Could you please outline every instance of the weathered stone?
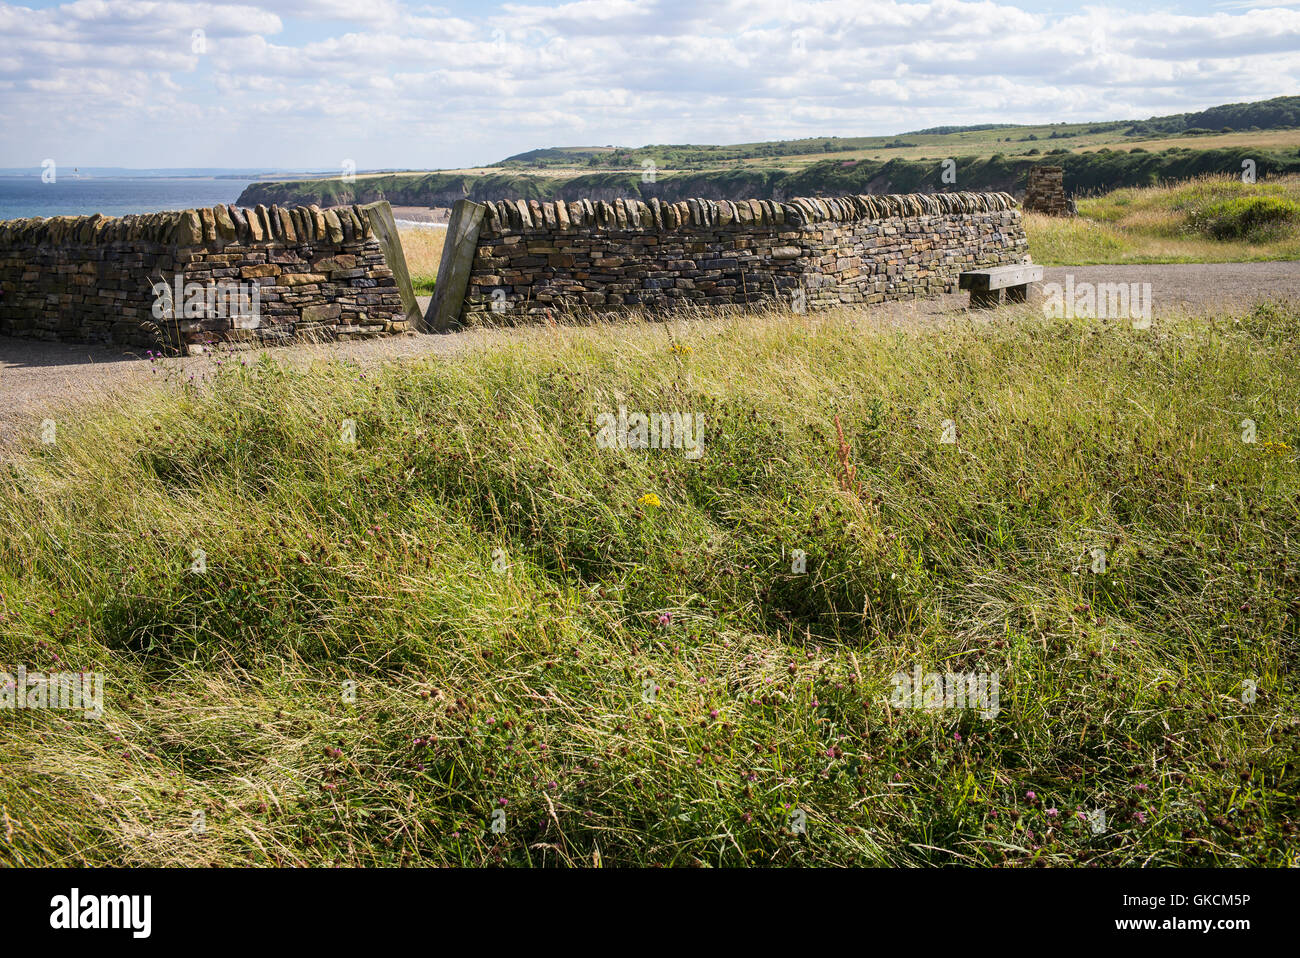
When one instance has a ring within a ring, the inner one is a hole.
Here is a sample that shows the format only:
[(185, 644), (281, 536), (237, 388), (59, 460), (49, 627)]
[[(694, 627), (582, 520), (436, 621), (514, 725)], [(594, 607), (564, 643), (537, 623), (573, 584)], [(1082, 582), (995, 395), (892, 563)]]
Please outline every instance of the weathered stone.
[(339, 318), (341, 310), (339, 303), (305, 306), (301, 312), (302, 322), (333, 322)]
[(235, 226), (228, 209), (223, 205), (213, 206), (211, 211), (218, 237), (223, 240), (230, 241), (236, 238)]
[(285, 286), (297, 286), (318, 283), (322, 283), (327, 281), (327, 277), (321, 274), (307, 273), (285, 273), (280, 275), (279, 280), (279, 284)]
[(273, 207), (273, 212), (278, 216), (280, 228), (280, 234), (288, 244), (296, 244), (298, 241), (297, 233), (290, 210), (276, 207)]
[(198, 246), (204, 241), (204, 229), (202, 221), (196, 210), (191, 209), (183, 211), (177, 230), (175, 241), (176, 245), (185, 247)]
[(312, 221), (314, 238), (320, 239), (327, 238), (328, 234), (323, 211), (317, 206), (313, 204), (309, 208)]
[(355, 206), (349, 206), (347, 209), (349, 219), (353, 225), (354, 236), (358, 239), (368, 238), (372, 234), (368, 220), (361, 210)]
[(344, 241), (344, 234), (337, 211), (331, 209), (325, 211), (323, 215), (327, 238), (330, 243), (337, 245)]
[(211, 209), (199, 208), (196, 211), (200, 218), (202, 226), (204, 241), (213, 242), (217, 239), (216, 224)]
[(331, 256), (317, 258), (312, 264), (312, 271), (320, 273), (329, 273), (336, 270), (350, 270), (356, 267), (358, 261), (356, 255), (340, 254)]
[(299, 207), (290, 210), (291, 218), (299, 241), (305, 243), (311, 242), (313, 238), (313, 223), (309, 212), (304, 208)]

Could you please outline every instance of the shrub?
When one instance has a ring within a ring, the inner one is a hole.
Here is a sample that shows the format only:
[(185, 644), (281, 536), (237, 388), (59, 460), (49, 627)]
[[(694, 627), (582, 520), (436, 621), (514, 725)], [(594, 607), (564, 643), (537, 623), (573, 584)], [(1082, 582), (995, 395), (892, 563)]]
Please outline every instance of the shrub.
[(1239, 240), (1264, 241), (1273, 238), (1300, 219), (1300, 205), (1288, 199), (1264, 196), (1229, 198), (1191, 211), (1188, 218), (1188, 230), (1208, 235), (1220, 240)]

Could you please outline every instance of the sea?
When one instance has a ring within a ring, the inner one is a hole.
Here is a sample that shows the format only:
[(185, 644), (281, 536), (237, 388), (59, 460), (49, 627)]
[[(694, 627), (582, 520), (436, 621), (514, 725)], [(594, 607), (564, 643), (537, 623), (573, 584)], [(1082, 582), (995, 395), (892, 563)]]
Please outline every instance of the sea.
[(59, 171), (54, 182), (43, 182), (39, 175), (0, 175), (0, 220), (63, 215), (78, 216), (99, 213), (109, 216), (192, 208), (234, 203), (252, 179), (220, 176), (104, 175), (76, 175)]
[[(0, 170), (0, 220), (64, 215), (75, 216), (99, 214), (113, 216), (192, 208), (235, 203), (246, 186), (259, 179), (286, 179), (307, 178), (313, 174), (293, 173), (254, 176), (252, 171), (177, 171), (170, 175), (166, 172), (124, 171), (106, 169), (97, 172), (55, 171), (54, 182), (44, 182), (39, 174)], [(404, 228), (445, 229), (446, 223), (429, 223), (426, 216), (404, 219), (402, 208), (394, 210), (397, 225)]]

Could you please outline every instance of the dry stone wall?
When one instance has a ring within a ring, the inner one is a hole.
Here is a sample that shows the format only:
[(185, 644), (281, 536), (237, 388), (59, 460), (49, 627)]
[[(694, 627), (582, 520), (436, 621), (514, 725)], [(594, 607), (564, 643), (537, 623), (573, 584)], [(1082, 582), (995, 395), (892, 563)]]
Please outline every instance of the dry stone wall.
[[(427, 320), (436, 328), (459, 323), (527, 321), (551, 310), (667, 309), (684, 305), (725, 306), (781, 300), (798, 311), (913, 297), (955, 290), (961, 270), (1022, 262), (1029, 250), (1015, 199), (1004, 193), (945, 193), (735, 202), (694, 199), (671, 204), (630, 200), (559, 202), (519, 201), (461, 205), (481, 212), (462, 302), (451, 289), (438, 291), (453, 304), (439, 313), (437, 296)], [(449, 251), (439, 275), (439, 288), (448, 277)], [(458, 232), (454, 216), (449, 244)]]
[(225, 206), (112, 218), (103, 216), (36, 218), (0, 222), (0, 334), (56, 340), (196, 350), (218, 342), (268, 344), (310, 339), (341, 339), (399, 333), (420, 320), (387, 202), (335, 209)]

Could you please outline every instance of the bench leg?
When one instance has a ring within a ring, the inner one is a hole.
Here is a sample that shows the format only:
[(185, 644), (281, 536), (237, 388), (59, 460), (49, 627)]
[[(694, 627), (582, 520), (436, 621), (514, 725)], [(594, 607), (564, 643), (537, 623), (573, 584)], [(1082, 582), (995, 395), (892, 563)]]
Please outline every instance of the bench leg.
[(992, 308), (1001, 304), (1002, 300), (1002, 289), (987, 291), (971, 290), (970, 308)]
[(1007, 302), (1014, 303), (1024, 303), (1028, 301), (1028, 284), (1015, 286), (1006, 289), (1006, 296)]

